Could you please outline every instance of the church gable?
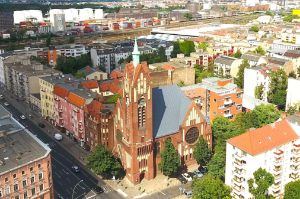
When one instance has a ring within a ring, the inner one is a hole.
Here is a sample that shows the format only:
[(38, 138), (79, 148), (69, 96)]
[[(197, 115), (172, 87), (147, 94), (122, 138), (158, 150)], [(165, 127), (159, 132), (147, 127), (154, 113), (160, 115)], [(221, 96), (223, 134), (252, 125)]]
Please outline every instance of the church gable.
[(203, 120), (204, 118), (202, 117), (204, 117), (199, 108), (194, 102), (192, 102), (188, 111), (189, 112), (187, 112), (182, 124), (182, 127), (186, 127), (191, 126), (196, 124), (200, 124)]

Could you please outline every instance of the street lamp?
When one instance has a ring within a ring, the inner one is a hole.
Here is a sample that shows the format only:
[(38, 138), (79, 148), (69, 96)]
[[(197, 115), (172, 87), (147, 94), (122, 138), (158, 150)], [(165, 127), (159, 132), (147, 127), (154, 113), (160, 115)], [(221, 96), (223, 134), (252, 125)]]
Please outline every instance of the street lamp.
[(74, 187), (72, 193), (72, 199), (74, 198), (74, 192), (76, 188), (83, 180), (80, 180)]

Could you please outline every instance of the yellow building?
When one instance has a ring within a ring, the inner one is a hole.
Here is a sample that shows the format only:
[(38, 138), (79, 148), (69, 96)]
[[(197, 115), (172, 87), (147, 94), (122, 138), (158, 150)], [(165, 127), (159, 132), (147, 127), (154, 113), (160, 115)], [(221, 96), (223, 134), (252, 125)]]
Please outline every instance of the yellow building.
[(296, 9), (292, 11), (292, 15), (299, 16), (300, 16), (300, 10), (298, 9)]

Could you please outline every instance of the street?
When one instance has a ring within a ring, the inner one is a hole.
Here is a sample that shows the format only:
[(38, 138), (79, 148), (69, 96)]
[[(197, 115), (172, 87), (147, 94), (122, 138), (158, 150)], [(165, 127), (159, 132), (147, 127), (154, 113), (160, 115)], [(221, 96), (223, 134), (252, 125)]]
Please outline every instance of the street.
[[(30, 131), (37, 136), (40, 140), (49, 145), (52, 150), (51, 154), (52, 156), (52, 175), (53, 179), (54, 191), (55, 198), (73, 199), (90, 198), (99, 198), (118, 199), (123, 197), (113, 190), (101, 180), (97, 178), (77, 160), (63, 147), (51, 136), (47, 134), (46, 130), (42, 129), (38, 126), (36, 122), (37, 118), (27, 119), (22, 120), (19, 116), (26, 113), (21, 113), (16, 107), (12, 105), (10, 101), (6, 101), (11, 104), (8, 106), (4, 106), (5, 99), (1, 99), (0, 102), (7, 110), (11, 112), (14, 117)], [(104, 193), (96, 193), (95, 189), (99, 186), (103, 189)], [(79, 172), (75, 173), (72, 169), (73, 164), (79, 167)]]

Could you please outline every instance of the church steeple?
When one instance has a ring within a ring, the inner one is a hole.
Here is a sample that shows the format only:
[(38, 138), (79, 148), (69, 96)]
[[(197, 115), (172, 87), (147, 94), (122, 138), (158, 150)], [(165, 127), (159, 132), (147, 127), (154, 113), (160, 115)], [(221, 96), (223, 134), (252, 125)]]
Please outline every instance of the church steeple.
[(138, 47), (137, 40), (135, 37), (134, 49), (132, 53), (132, 58), (134, 67), (136, 67), (140, 62), (140, 53)]

